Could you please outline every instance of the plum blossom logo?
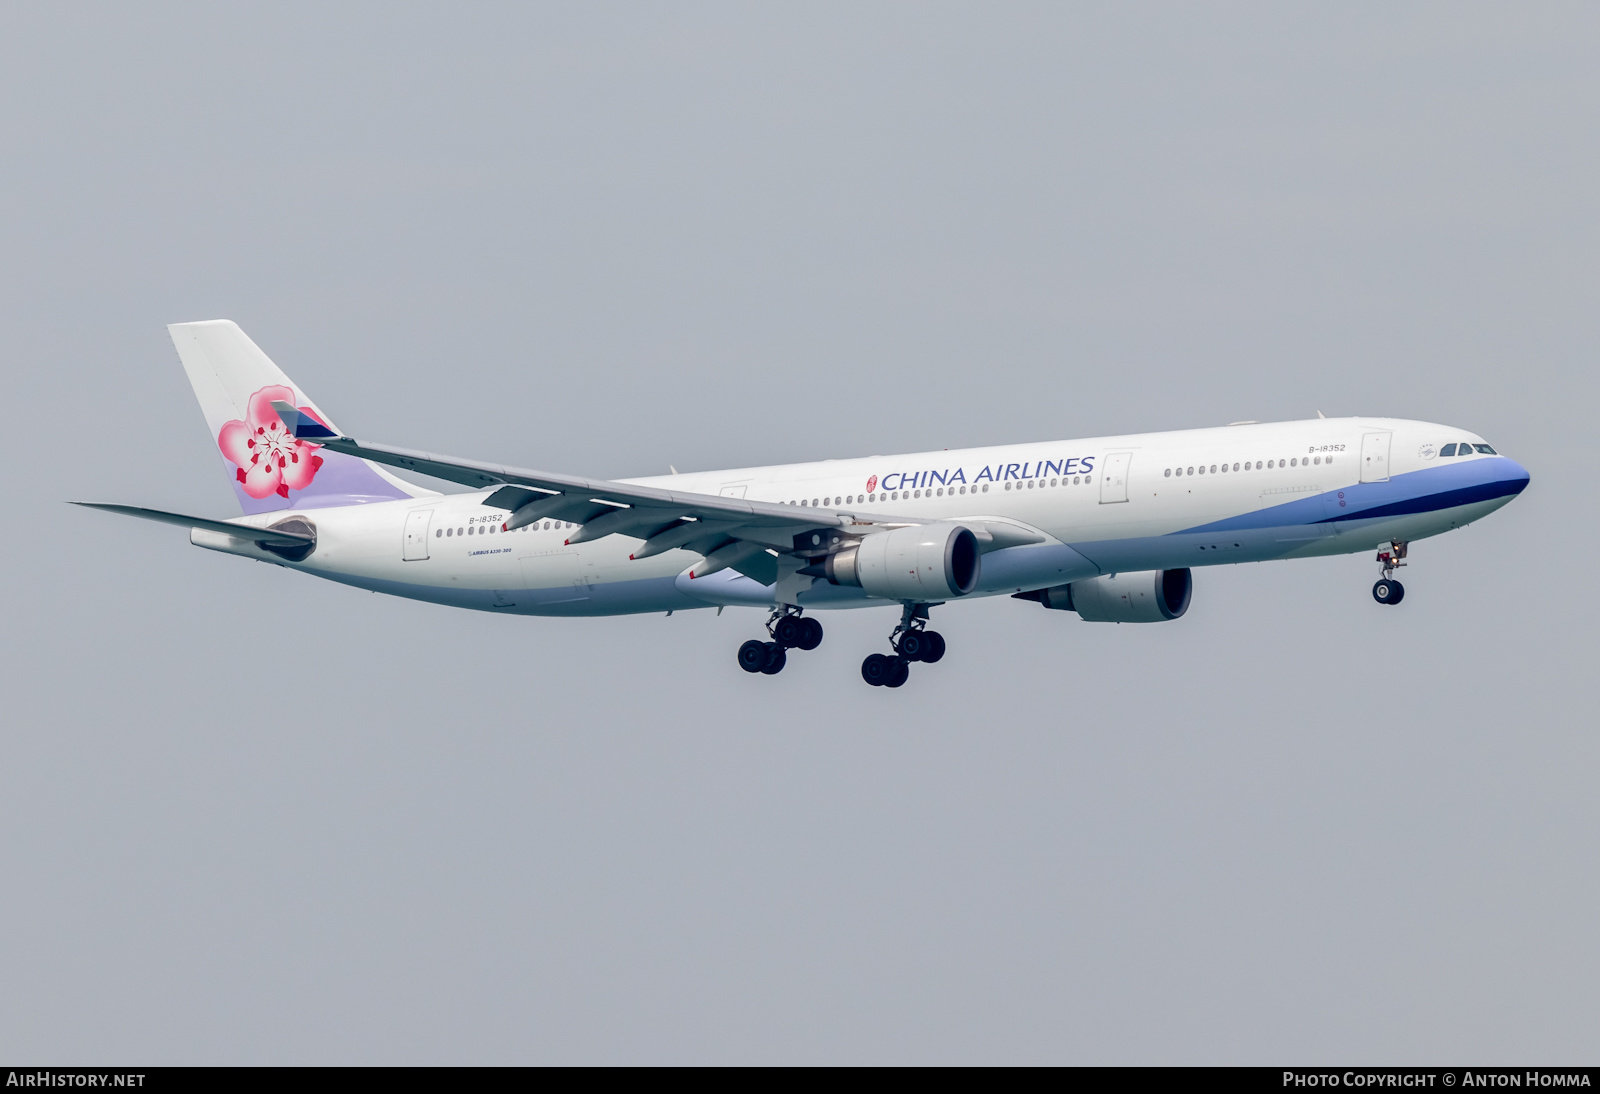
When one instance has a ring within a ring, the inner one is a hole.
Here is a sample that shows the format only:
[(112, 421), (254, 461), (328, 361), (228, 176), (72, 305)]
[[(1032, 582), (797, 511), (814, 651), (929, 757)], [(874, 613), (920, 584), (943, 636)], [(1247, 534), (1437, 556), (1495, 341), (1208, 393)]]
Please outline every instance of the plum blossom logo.
[(876, 474), (870, 476), (866, 485), (866, 490), (869, 494), (874, 491), (878, 481)]
[[(275, 400), (293, 404), (296, 396), (290, 388), (276, 384), (262, 388), (249, 398), (246, 421), (229, 420), (218, 434), (218, 444), (225, 458), (236, 465), (236, 480), (251, 498), (262, 499), (274, 494), (287, 498), (290, 489), (303, 490), (310, 484), (325, 460), (314, 452), (319, 446), (297, 438), (286, 428), (271, 404)], [(299, 407), (300, 412), (320, 422), (320, 417), (308, 407)]]

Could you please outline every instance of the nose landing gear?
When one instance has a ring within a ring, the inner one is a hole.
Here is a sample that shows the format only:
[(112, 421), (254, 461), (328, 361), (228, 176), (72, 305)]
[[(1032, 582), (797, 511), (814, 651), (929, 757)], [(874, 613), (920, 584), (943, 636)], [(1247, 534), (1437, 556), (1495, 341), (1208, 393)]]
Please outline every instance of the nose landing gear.
[(891, 633), (890, 640), (895, 655), (871, 654), (864, 660), (861, 671), (864, 681), (872, 686), (900, 687), (908, 680), (910, 662), (935, 663), (945, 655), (946, 642), (938, 632), (926, 629), (929, 608), (935, 605), (907, 603), (905, 607), (900, 625)]
[(750, 640), (744, 643), (738, 651), (738, 664), (747, 672), (775, 675), (785, 667), (788, 649), (795, 648), (805, 651), (814, 650), (822, 643), (824, 629), (816, 619), (802, 617), (799, 607), (783, 606), (773, 612), (766, 625), (773, 641)]
[(1373, 586), (1372, 595), (1379, 604), (1394, 605), (1400, 603), (1404, 596), (1404, 586), (1398, 581), (1393, 579), (1393, 574), (1396, 569), (1405, 565), (1408, 545), (1405, 541), (1392, 541), (1387, 547), (1380, 548), (1376, 559), (1382, 568), (1382, 578)]

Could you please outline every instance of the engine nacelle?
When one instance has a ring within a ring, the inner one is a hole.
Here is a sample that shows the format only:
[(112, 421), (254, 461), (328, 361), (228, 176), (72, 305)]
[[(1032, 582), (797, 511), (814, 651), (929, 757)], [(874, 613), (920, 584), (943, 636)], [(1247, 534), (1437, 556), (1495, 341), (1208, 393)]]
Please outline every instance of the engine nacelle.
[(825, 560), (823, 570), (828, 581), (836, 585), (860, 587), (871, 595), (898, 600), (935, 601), (968, 594), (977, 586), (980, 570), (980, 554), (976, 538), (970, 529), (956, 524), (938, 523), (867, 535), (858, 545), (837, 552)]
[(1028, 596), (1053, 609), (1077, 611), (1083, 620), (1139, 623), (1167, 621), (1179, 618), (1186, 612), (1192, 596), (1192, 575), (1188, 568), (1183, 569), (1112, 574), (1045, 589)]

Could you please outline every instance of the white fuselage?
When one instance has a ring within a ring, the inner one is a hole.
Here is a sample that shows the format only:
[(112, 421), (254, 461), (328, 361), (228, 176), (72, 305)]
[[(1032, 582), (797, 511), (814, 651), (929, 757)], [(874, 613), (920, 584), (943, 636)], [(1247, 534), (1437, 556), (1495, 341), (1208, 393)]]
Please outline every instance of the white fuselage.
[[(1464, 525), (1503, 505), (1528, 481), (1525, 470), (1497, 453), (1441, 458), (1443, 447), (1483, 439), (1465, 430), (1415, 420), (1348, 418), (1237, 426), (737, 469), (622, 481), (807, 507), (818, 505), (872, 517), (1015, 522), (1043, 534), (1044, 541), (985, 554), (975, 596), (1032, 590), (1103, 574), (1367, 551), (1382, 543), (1420, 539)], [(377, 591), (470, 608), (523, 614), (590, 615), (666, 611), (725, 604), (773, 605), (774, 588), (730, 569), (695, 581), (687, 575), (700, 556), (680, 549), (633, 561), (639, 540), (618, 534), (567, 547), (575, 526), (554, 521), (503, 533), (507, 510), (485, 506), (488, 491), (286, 511), (245, 519), (258, 528), (298, 515), (316, 527), (317, 547), (301, 562), (288, 562), (248, 541), (197, 529), (193, 542)], [(821, 608), (893, 603), (817, 579), (797, 597), (801, 606)]]

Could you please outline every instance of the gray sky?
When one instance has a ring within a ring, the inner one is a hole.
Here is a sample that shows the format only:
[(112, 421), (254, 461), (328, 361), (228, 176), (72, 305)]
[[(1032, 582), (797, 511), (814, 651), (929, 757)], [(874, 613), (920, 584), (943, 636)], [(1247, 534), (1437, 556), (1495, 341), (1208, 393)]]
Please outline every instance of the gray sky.
[[(1592, 5), (827, 5), (69, 7), (0, 7), (0, 356), (6, 381), (0, 816), (0, 1058), (33, 1062), (1593, 1062), (1600, 976), (1593, 457), (1595, 395), (1600, 16)], [(831, 613), (826, 644), (775, 678), (745, 676), (732, 655), (761, 622), (753, 611), (566, 622), (492, 617), (375, 596), (191, 548), (180, 531), (67, 508), (66, 499), (121, 501), (226, 517), (234, 502), (163, 324), (232, 317), (345, 428), (378, 441), (604, 476), (1357, 412), (1426, 418), (1477, 430), (1532, 471), (1532, 488), (1482, 525), (1413, 547), (1402, 608), (1375, 606), (1369, 556), (1198, 571), (1190, 614), (1167, 626), (1100, 626), (1005, 598), (935, 611), (950, 654), (897, 692), (864, 687), (856, 668), (893, 625), (889, 612)]]

